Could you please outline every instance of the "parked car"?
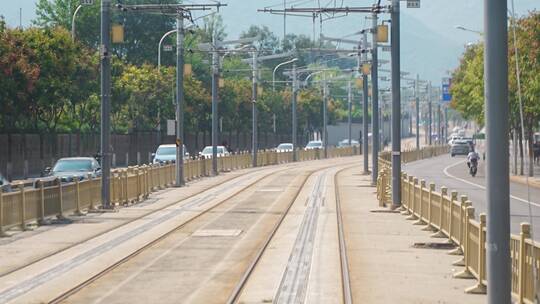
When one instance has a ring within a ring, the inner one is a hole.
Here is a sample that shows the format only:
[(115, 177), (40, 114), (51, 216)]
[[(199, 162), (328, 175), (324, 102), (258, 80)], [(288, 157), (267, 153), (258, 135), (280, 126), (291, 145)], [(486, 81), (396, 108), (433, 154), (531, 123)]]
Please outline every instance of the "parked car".
[[(207, 158), (212, 158), (213, 156), (213, 146), (207, 146), (198, 154), (202, 157)], [(223, 146), (217, 146), (217, 157), (220, 157), (227, 156), (230, 154), (227, 149)]]
[(11, 192), (12, 190), (12, 188), (10, 183), (0, 172), (0, 192)]
[(276, 151), (277, 152), (279, 153), (284, 152), (292, 152), (293, 150), (293, 144), (291, 143), (281, 143), (277, 146)]
[[(340, 141), (337, 146), (340, 147), (349, 147), (349, 141), (348, 139), (343, 139), (345, 140)], [(351, 144), (350, 146), (355, 147), (359, 147), (360, 145), (360, 143), (356, 140), (351, 140)]]
[(71, 182), (77, 179), (82, 180), (88, 177), (88, 175), (92, 176), (93, 178), (101, 176), (101, 166), (95, 158), (91, 157), (71, 157), (67, 158), (62, 158), (57, 161), (52, 169), (50, 167), (45, 169), (46, 176), (58, 177), (63, 182)]
[(305, 150), (309, 150), (322, 149), (323, 147), (322, 141), (311, 141), (306, 145)]
[(455, 140), (451, 146), (450, 153), (453, 158), (456, 155), (468, 155), (468, 154), (470, 151), (470, 145), (467, 141), (463, 140)]
[[(155, 153), (152, 154), (154, 164), (167, 162), (167, 161), (171, 162), (175, 162), (176, 160), (176, 145), (174, 144), (163, 144), (165, 145), (160, 145), (157, 149)], [(184, 159), (189, 158), (189, 154), (186, 149), (185, 145), (183, 145), (184, 157)]]

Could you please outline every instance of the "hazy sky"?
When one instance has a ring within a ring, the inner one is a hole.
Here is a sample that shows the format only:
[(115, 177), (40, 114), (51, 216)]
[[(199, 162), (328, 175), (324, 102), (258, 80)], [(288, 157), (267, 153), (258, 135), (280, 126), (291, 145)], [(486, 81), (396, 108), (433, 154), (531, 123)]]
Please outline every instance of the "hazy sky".
[[(437, 82), (457, 65), (459, 56), (466, 44), (481, 39), (478, 34), (457, 30), (454, 26), (459, 25), (481, 31), (483, 27), (483, 0), (422, 0), (420, 9), (407, 9), (404, 1), (402, 1), (402, 69), (414, 74), (419, 73), (421, 77)], [(265, 6), (282, 5), (283, 0), (221, 0), (228, 5), (220, 10), (227, 28), (228, 38), (233, 39), (252, 24), (269, 26), (280, 38), (283, 32), (283, 16), (256, 12)], [(356, 14), (341, 18), (325, 21), (322, 26), (322, 33), (328, 36), (340, 37), (357, 31), (369, 25), (370, 21), (365, 19), (365, 16)], [(0, 14), (4, 16), (9, 25), (14, 26), (19, 25), (19, 8), (22, 8), (22, 16), (23, 26), (27, 26), (35, 16), (34, 9), (36, 0), (1, 0)], [(313, 35), (313, 23), (311, 18), (289, 17), (287, 21), (287, 32), (299, 33)], [(536, 9), (540, 9), (540, 0), (515, 0), (516, 11), (520, 14)], [(356, 0), (344, 0), (345, 5), (352, 6), (369, 6), (374, 1)], [(318, 1), (296, 1), (307, 7), (317, 6)], [(320, 25), (318, 20), (315, 24), (316, 35), (319, 35)], [(187, 2), (203, 3), (212, 1), (196, 0)], [(334, 3), (334, 1), (325, 0), (320, 3)], [(386, 58), (388, 53), (381, 56)]]

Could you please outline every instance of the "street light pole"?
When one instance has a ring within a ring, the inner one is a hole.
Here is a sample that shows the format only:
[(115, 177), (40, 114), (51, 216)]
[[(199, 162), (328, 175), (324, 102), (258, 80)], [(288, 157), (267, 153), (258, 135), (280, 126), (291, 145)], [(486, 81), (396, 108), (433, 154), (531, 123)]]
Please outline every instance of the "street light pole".
[(101, 197), (103, 208), (107, 209), (111, 208), (110, 195), (110, 172), (111, 168), (110, 147), (110, 103), (111, 81), (111, 65), (110, 58), (111, 52), (110, 29), (110, 18), (111, 0), (102, 0), (101, 5), (101, 44), (100, 48), (101, 74), (101, 133), (100, 139), (101, 151), (101, 164), (102, 168), (101, 187)]
[[(364, 72), (362, 67), (360, 66), (363, 82), (363, 105), (362, 109), (363, 115), (362, 145), (363, 153), (363, 173), (368, 176), (369, 172), (369, 160), (368, 155), (369, 151), (368, 132), (369, 132), (368, 125), (368, 105), (369, 92), (368, 79), (368, 75)], [(363, 31), (362, 49), (363, 49), (362, 60), (365, 65), (367, 62), (367, 31)]]
[(489, 304), (511, 303), (511, 282), (510, 237), (509, 164), (509, 145), (508, 135), (509, 131), (508, 72), (508, 52), (507, 1), (498, 1), (484, 0), (484, 24), (485, 34), (484, 63), (486, 135), (486, 173), (487, 231), (487, 241), (486, 245), (487, 257), (487, 278), (489, 285), (487, 292)]
[(72, 20), (72, 26), (71, 31), (72, 41), (75, 41), (75, 37), (76, 31), (75, 32), (76, 26), (75, 22), (76, 16), (81, 8), (82, 8), (82, 5), (78, 5), (73, 15)]
[(252, 61), (253, 59), (252, 68), (253, 68), (252, 75), (252, 134), (252, 167), (257, 167), (257, 161), (258, 145), (257, 141), (258, 139), (257, 110), (257, 72), (258, 74), (257, 67), (257, 53), (258, 52), (254, 51)]
[(292, 72), (292, 107), (292, 133), (293, 155), (293, 161), (296, 162), (297, 160), (297, 127), (296, 98), (298, 81), (297, 78), (296, 63), (293, 63)]
[(372, 114), (371, 118), (372, 126), (372, 185), (376, 185), (378, 177), (378, 155), (380, 143), (379, 130), (379, 119), (378, 80), (378, 43), (377, 39), (378, 31), (378, 16), (377, 12), (372, 12), (372, 64), (371, 68), (372, 90)]
[(184, 177), (183, 158), (184, 154), (183, 147), (183, 132), (184, 114), (183, 110), (184, 94), (183, 82), (184, 80), (184, 24), (183, 19), (184, 17), (181, 12), (177, 17), (177, 70), (176, 85), (177, 89), (176, 96), (176, 160), (175, 164), (176, 173), (175, 186), (180, 187), (185, 184)]
[(214, 176), (218, 175), (217, 159), (218, 131), (218, 97), (219, 75), (219, 56), (218, 51), (216, 48), (217, 39), (216, 41), (216, 35), (214, 32), (212, 39), (213, 48), (212, 57), (212, 171)]
[(163, 42), (166, 37), (173, 33), (177, 32), (178, 30), (179, 29), (174, 29), (164, 34), (160, 40), (158, 44), (158, 70), (160, 69), (161, 65), (161, 47)]
[(400, 0), (392, 0), (391, 13), (391, 61), (392, 83), (392, 209), (401, 206), (401, 127), (400, 129), (401, 122), (400, 118), (401, 110), (400, 81), (401, 77), (400, 70)]

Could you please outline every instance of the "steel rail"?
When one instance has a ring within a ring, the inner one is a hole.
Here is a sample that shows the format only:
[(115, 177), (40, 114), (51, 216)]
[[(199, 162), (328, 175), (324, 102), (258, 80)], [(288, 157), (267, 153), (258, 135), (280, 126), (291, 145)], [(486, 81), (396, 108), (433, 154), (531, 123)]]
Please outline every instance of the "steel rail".
[[(59, 250), (53, 252), (49, 254), (32, 261), (29, 263), (4, 273), (0, 274), (0, 279), (8, 275), (40, 262), (57, 254), (61, 253), (81, 244), (97, 238), (113, 230), (120, 228), (129, 224), (146, 216), (152, 215), (156, 213), (164, 210), (171, 206), (193, 198), (198, 195), (202, 194), (207, 191), (211, 190), (215, 185), (205, 187), (205, 188), (184, 198), (174, 201), (160, 208), (156, 209), (152, 211), (133, 218), (125, 222), (102, 232), (79, 241)], [(224, 182), (226, 183), (240, 178), (246, 175), (238, 175)], [(254, 172), (259, 172), (265, 170), (262, 168)]]
[(345, 167), (337, 172), (334, 176), (335, 197), (336, 203), (336, 209), (338, 228), (339, 246), (340, 250), (341, 272), (342, 276), (343, 296), (343, 302), (346, 304), (352, 304), (353, 302), (352, 291), (349, 270), (349, 264), (348, 260), (344, 229), (343, 218), (341, 209), (341, 197), (339, 184), (338, 179), (338, 175), (346, 169)]
[[(288, 206), (274, 226), (272, 230), (252, 261), (235, 287), (226, 303), (231, 304), (238, 303), (241, 295), (248, 281), (272, 240), (281, 226), (285, 218), (288, 214), (308, 180), (315, 173), (335, 166), (327, 166), (310, 172), (306, 177)], [(346, 267), (347, 288), (347, 290), (344, 290), (344, 295), (345, 303), (348, 304), (352, 303), (350, 284), (348, 271), (348, 267)], [(349, 167), (357, 162), (353, 162), (344, 165), (348, 166), (339, 170), (336, 175)], [(345, 253), (345, 263), (348, 264)], [(342, 262), (342, 272), (343, 270), (343, 260)], [(340, 243), (340, 251), (342, 247)], [(345, 296), (347, 292), (349, 296)], [(351, 299), (348, 303), (347, 299)]]
[(246, 191), (267, 178), (273, 175), (287, 170), (289, 168), (284, 168), (279, 170), (268, 173), (259, 178), (223, 199), (209, 208), (204, 210), (183, 222), (161, 236), (140, 248), (101, 271), (95, 275), (74, 287), (63, 293), (49, 302), (51, 304), (60, 303), (84, 288), (118, 267), (132, 259), (144, 251), (152, 247), (189, 224), (203, 216), (237, 196)]

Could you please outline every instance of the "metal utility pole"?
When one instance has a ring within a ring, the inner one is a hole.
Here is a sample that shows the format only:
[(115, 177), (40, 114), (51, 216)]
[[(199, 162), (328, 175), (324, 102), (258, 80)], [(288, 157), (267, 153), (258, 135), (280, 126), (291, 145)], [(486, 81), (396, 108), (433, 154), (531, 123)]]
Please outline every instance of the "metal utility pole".
[(400, 89), (401, 85), (400, 64), (400, 0), (392, 0), (391, 13), (391, 60), (392, 82), (392, 205), (392, 209), (401, 206), (401, 127), (401, 102)]
[[(368, 109), (369, 88), (368, 83), (368, 75), (362, 71), (363, 87), (363, 109), (362, 107), (363, 117), (362, 145), (363, 153), (363, 173), (368, 176), (369, 172), (369, 150), (368, 131), (369, 133), (368, 122), (369, 117), (368, 114), (369, 110)], [(368, 62), (367, 53), (367, 31), (363, 31), (363, 37), (362, 44), (364, 51), (362, 55), (362, 60), (364, 64)]]
[(378, 83), (378, 47), (377, 43), (378, 27), (378, 16), (375, 11), (372, 15), (372, 64), (371, 68), (372, 90), (372, 114), (371, 118), (372, 126), (372, 185), (376, 185), (378, 177), (378, 155), (380, 143), (379, 130), (379, 116)]
[[(218, 50), (214, 49), (212, 53), (212, 171), (214, 176), (218, 175), (217, 153), (218, 137), (218, 97), (219, 75), (219, 57)], [(212, 39), (212, 43), (214, 47), (216, 46), (216, 35), (214, 32)]]
[(296, 162), (297, 160), (297, 123), (296, 100), (297, 88), (298, 84), (296, 67), (296, 63), (293, 63), (292, 72), (292, 95), (291, 93), (292, 99), (292, 132), (293, 156), (293, 161)]
[(448, 106), (445, 106), (444, 109), (444, 140), (443, 144), (446, 144), (448, 141)]
[(438, 144), (441, 144), (442, 140), (441, 127), (441, 108), (440, 101), (437, 105), (437, 138)]
[(352, 138), (352, 84), (350, 80), (348, 83), (348, 143), (350, 148), (352, 146), (351, 142)]
[(180, 187), (185, 184), (184, 177), (184, 170), (183, 166), (184, 160), (183, 138), (184, 136), (183, 132), (184, 116), (183, 108), (184, 98), (184, 90), (183, 86), (184, 78), (184, 44), (183, 46), (184, 38), (184, 16), (180, 12), (177, 17), (177, 58), (176, 97), (176, 161), (175, 165), (176, 173), (176, 179), (175, 186)]
[(257, 53), (258, 52), (254, 51), (252, 57), (253, 55), (252, 61), (253, 59), (252, 68), (253, 68), (252, 75), (252, 134), (252, 167), (257, 167), (258, 141), (257, 143), (258, 137), (257, 108), (256, 100), (257, 102), (257, 72), (258, 74), (257, 65)]
[(428, 145), (431, 146), (432, 144), (432, 115), (432, 89), (431, 82), (429, 82), (428, 87), (428, 132), (427, 137), (428, 135)]
[(326, 75), (327, 74), (323, 73), (323, 137), (324, 158), (327, 158), (328, 140), (327, 124), (328, 116), (327, 110), (328, 106), (328, 85), (326, 81)]
[(485, 39), (484, 58), (486, 126), (486, 176), (487, 228), (487, 242), (486, 246), (487, 256), (488, 303), (511, 303), (511, 292), (510, 227), (509, 176), (509, 145), (508, 141), (509, 123), (508, 78), (508, 55), (507, 2), (484, 0), (484, 19)]
[(420, 128), (419, 130), (420, 114), (419, 91), (419, 76), (418, 73), (416, 78), (415, 85), (415, 102), (416, 122), (416, 147), (417, 153), (420, 149), (420, 139), (419, 134)]
[(112, 208), (110, 200), (110, 174), (111, 166), (110, 143), (110, 103), (111, 81), (111, 63), (110, 59), (111, 51), (110, 28), (110, 20), (111, 0), (102, 0), (101, 5), (101, 44), (100, 48), (101, 72), (101, 134), (100, 138), (101, 152), (101, 165), (102, 169), (101, 186), (101, 195), (102, 205), (104, 209)]

